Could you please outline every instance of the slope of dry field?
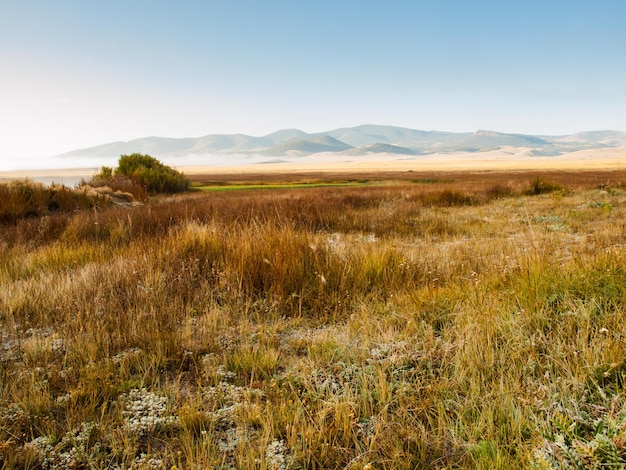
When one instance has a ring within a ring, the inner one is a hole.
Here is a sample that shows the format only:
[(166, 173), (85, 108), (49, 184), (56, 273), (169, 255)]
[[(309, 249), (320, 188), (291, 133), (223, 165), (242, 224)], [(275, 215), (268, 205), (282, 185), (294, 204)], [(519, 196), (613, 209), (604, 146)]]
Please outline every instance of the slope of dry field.
[[(537, 468), (623, 464), (626, 458), (625, 357), (626, 246), (626, 174), (618, 172), (484, 173), (405, 173), (368, 175), (369, 180), (393, 179), (393, 184), (374, 186), (195, 193), (151, 200), (139, 207), (91, 210), (29, 218), (0, 226), (0, 460), (5, 468), (229, 468), (260, 469)], [(241, 176), (196, 176), (197, 181), (241, 182)], [(289, 180), (320, 180), (320, 174), (291, 176)], [(246, 176), (257, 183), (277, 178)]]

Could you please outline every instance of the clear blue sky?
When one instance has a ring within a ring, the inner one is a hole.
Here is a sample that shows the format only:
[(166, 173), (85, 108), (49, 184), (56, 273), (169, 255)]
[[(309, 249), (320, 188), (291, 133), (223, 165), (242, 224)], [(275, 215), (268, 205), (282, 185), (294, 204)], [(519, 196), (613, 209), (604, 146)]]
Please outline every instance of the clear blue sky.
[(293, 127), (312, 132), (367, 123), (395, 125), (427, 130), (471, 131), (483, 129), (522, 133), (564, 134), (584, 130), (611, 129), (626, 131), (626, 0), (467, 1), (455, 0), (404, 1), (292, 0), (241, 1), (79, 0), (0, 0), (0, 167), (87, 146), (153, 135), (177, 137), (240, 132), (259, 136), (281, 128)]

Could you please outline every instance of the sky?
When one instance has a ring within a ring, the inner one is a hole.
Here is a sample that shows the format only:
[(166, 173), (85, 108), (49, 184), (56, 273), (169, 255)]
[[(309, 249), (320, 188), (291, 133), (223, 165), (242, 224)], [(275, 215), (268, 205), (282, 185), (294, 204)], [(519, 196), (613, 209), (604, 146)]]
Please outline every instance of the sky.
[(626, 130), (626, 3), (622, 0), (527, 0), (523, 2), (479, 0), (371, 0), (168, 0), (0, 0), (0, 170), (26, 168), (42, 164), (46, 157), (81, 148), (147, 136), (194, 137), (216, 133), (264, 135), (286, 127), (316, 132), (364, 124), (394, 125), (416, 129), (469, 132), (481, 129), (520, 133), (554, 135), (601, 129)]

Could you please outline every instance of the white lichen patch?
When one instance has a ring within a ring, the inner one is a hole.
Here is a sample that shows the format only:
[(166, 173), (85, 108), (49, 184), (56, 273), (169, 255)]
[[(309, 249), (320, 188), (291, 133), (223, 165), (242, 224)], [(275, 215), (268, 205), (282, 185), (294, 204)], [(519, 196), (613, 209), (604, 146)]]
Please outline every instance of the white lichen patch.
[(406, 348), (406, 342), (402, 341), (397, 342), (393, 342), (379, 345), (370, 349), (369, 354), (368, 362), (375, 363), (383, 361), (387, 359), (395, 360), (399, 356), (403, 356)]
[(114, 363), (118, 364), (129, 358), (136, 358), (140, 356), (143, 352), (143, 350), (135, 347), (136, 348), (132, 348), (125, 350), (121, 351), (115, 355), (110, 357), (110, 360)]
[(362, 379), (365, 369), (356, 365), (339, 361), (326, 368), (320, 369), (315, 369), (309, 374), (309, 379), (313, 389), (318, 393), (325, 394), (342, 395), (353, 392), (362, 384)]
[(72, 468), (97, 468), (97, 455), (101, 453), (101, 444), (94, 439), (94, 435), (97, 431), (97, 426), (90, 422), (82, 424), (80, 427), (66, 433), (60, 441), (56, 442), (54, 438), (46, 436), (41, 436), (34, 439), (25, 445), (25, 447), (35, 452), (40, 461), (42, 468), (52, 470), (57, 470)]
[(207, 417), (213, 422), (215, 432), (214, 437), (219, 451), (231, 457), (238, 448), (248, 442), (255, 433), (254, 429), (241, 419), (241, 415), (245, 413), (246, 408), (256, 402), (265, 398), (264, 394), (261, 390), (233, 385), (233, 384), (222, 382), (216, 386), (203, 388), (201, 392), (202, 400), (207, 408), (205, 412)]
[(0, 408), (0, 421), (7, 422), (11, 423), (20, 419), (25, 418), (26, 414), (23, 409), (18, 404), (12, 404), (4, 408)]
[(142, 452), (140, 455), (136, 457), (130, 469), (137, 470), (157, 470), (166, 469), (167, 467), (165, 462), (162, 458), (154, 456), (149, 456)]
[(217, 386), (207, 387), (203, 387), (202, 392), (203, 397), (207, 402), (216, 403), (228, 406), (240, 403), (244, 401), (249, 402), (255, 399), (261, 399), (265, 397), (263, 391), (257, 389), (246, 387), (236, 386), (226, 382), (220, 382)]
[(370, 417), (356, 424), (356, 432), (358, 436), (366, 442), (370, 442), (374, 438), (375, 434), (376, 419), (374, 416), (370, 416)]
[(141, 435), (149, 434), (157, 429), (165, 429), (179, 424), (179, 418), (171, 413), (168, 407), (168, 401), (167, 397), (158, 395), (143, 388), (141, 389), (132, 389), (126, 394), (121, 395), (120, 399), (124, 404), (124, 409), (122, 412), (126, 429), (134, 434)]
[(4, 362), (14, 362), (19, 361), (26, 356), (34, 357), (40, 354), (52, 353), (55, 357), (61, 357), (66, 350), (66, 342), (51, 329), (45, 329), (29, 328), (18, 336), (4, 333), (0, 339), (1, 344), (0, 353), (0, 360)]
[(283, 440), (274, 440), (267, 446), (266, 453), (266, 460), (267, 468), (271, 470), (287, 470), (290, 459), (287, 449)]

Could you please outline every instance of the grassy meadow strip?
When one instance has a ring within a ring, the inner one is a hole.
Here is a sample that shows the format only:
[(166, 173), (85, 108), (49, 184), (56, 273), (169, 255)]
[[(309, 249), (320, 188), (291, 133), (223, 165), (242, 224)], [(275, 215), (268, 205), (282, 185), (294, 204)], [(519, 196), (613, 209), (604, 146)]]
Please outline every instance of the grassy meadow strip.
[(626, 192), (618, 185), (597, 187), (592, 177), (587, 183), (534, 179), (513, 174), (486, 182), (467, 179), (419, 184), (191, 193), (150, 199), (142, 205), (29, 217), (0, 226), (0, 459), (4, 468), (239, 468), (248, 469), (547, 468), (619, 466), (626, 462), (625, 340), (626, 336)]
[[(334, 182), (302, 182), (275, 184), (269, 183), (248, 183), (230, 184), (226, 183), (216, 184), (194, 184), (191, 189), (206, 191), (232, 191), (258, 189), (270, 190), (283, 189), (297, 189), (318, 188), (341, 187), (352, 187), (373, 184), (368, 182), (353, 181), (345, 182)], [(388, 183), (377, 183), (380, 184), (390, 184)]]

